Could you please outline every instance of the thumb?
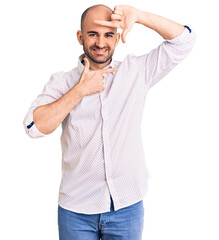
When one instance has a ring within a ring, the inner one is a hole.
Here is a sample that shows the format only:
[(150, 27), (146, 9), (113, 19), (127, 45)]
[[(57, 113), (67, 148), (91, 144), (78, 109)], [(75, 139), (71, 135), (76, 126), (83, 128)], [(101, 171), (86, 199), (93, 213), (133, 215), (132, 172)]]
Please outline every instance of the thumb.
[(121, 35), (122, 41), (124, 43), (126, 43), (126, 37), (129, 31), (127, 28), (125, 28), (122, 33), (122, 37)]
[(84, 66), (84, 71), (89, 71), (90, 64), (88, 59), (85, 57), (84, 60), (85, 65)]

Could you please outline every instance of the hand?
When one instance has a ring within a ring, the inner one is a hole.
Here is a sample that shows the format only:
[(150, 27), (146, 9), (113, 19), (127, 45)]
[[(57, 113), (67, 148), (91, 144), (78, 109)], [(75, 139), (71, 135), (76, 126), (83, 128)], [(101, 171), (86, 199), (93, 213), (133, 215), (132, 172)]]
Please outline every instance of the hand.
[(127, 41), (125, 40), (128, 33), (132, 28), (134, 24), (137, 20), (138, 14), (138, 9), (135, 8), (130, 6), (124, 5), (117, 5), (119, 6), (115, 6), (113, 14), (111, 16), (111, 20), (113, 21), (107, 21), (95, 20), (94, 22), (97, 24), (104, 26), (120, 28), (123, 30), (122, 33), (122, 42), (124, 43)]
[(78, 86), (80, 86), (84, 96), (94, 94), (104, 90), (104, 84), (103, 80), (104, 78), (102, 74), (106, 74), (114, 72), (118, 69), (116, 68), (110, 68), (99, 70), (94, 70), (90, 71), (89, 66), (90, 68), (90, 64), (87, 58), (84, 58), (85, 66), (78, 83)]

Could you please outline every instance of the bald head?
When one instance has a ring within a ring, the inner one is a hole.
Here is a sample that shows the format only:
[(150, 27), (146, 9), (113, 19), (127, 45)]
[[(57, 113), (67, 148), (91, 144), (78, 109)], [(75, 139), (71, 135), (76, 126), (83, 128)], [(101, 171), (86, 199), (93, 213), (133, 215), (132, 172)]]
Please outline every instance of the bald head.
[(95, 18), (99, 20), (105, 20), (110, 21), (111, 19), (111, 14), (113, 13), (112, 9), (105, 5), (99, 4), (97, 5), (95, 5), (88, 8), (84, 11), (81, 17), (81, 31), (83, 31), (83, 26), (85, 22), (86, 19), (90, 17), (95, 15)]
[(113, 12), (110, 8), (104, 5), (95, 5), (90, 7), (84, 11), (81, 17), (81, 30), (77, 30), (77, 37), (79, 44), (83, 46), (84, 54), (89, 60), (90, 64), (90, 68), (94, 70), (97, 69), (101, 69), (108, 65), (112, 61), (112, 57), (114, 53), (115, 47), (118, 45), (120, 37), (120, 33), (117, 33), (117, 28), (115, 27), (107, 26), (96, 23), (97, 20), (106, 21), (111, 21), (111, 17)]

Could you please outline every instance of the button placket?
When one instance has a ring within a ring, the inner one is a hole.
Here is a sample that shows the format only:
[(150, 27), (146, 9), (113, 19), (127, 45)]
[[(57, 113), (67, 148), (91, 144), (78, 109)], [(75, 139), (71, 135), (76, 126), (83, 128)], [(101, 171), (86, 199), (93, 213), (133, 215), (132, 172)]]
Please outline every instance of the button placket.
[(104, 91), (100, 93), (101, 102), (102, 106), (101, 111), (103, 123), (102, 130), (103, 146), (104, 154), (105, 172), (106, 176), (106, 180), (109, 187), (110, 191), (112, 190), (112, 183), (110, 178), (112, 170), (111, 171), (111, 166), (110, 157), (111, 159), (110, 152), (109, 136), (108, 125), (108, 120), (109, 120), (107, 108), (107, 99), (106, 99)]

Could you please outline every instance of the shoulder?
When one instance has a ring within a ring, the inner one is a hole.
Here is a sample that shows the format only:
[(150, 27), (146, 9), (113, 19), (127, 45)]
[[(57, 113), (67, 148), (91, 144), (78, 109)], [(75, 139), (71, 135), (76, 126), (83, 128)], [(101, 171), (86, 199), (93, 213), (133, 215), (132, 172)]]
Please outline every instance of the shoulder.
[(114, 67), (118, 67), (128, 64), (132, 64), (135, 60), (137, 56), (133, 54), (127, 54), (122, 61), (117, 61), (113, 60), (112, 66)]
[(49, 81), (52, 85), (57, 87), (63, 94), (70, 90), (78, 81), (79, 77), (78, 69), (76, 68), (74, 68), (68, 71), (58, 71), (51, 74), (50, 81)]
[(147, 54), (146, 54), (139, 56), (138, 56), (134, 54), (130, 53), (131, 54), (126, 55), (121, 64), (121, 67), (123, 67), (127, 69), (127, 70), (131, 70), (132, 71), (136, 69), (137, 71), (143, 67), (145, 66), (146, 58), (147, 58)]
[(67, 80), (67, 82), (71, 81), (71, 82), (75, 80), (78, 76), (79, 74), (77, 66), (76, 68), (74, 68), (68, 71), (62, 71), (54, 72), (52, 75), (56, 80), (62, 82), (66, 82)]
[(52, 77), (60, 81), (63, 81), (67, 79), (70, 79), (76, 75), (77, 75), (77, 68), (74, 68), (68, 71), (59, 71), (52, 73)]

